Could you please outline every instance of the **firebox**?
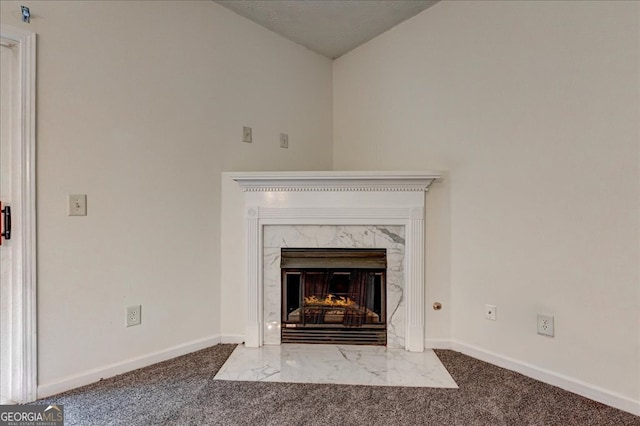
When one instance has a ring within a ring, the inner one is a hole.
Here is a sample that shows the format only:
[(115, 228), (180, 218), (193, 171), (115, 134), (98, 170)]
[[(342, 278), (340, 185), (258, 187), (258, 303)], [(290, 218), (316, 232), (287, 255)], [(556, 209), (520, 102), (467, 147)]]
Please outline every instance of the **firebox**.
[(337, 249), (281, 248), (282, 318), (281, 339), (282, 343), (307, 343), (346, 344), (387, 345), (386, 304), (386, 249)]

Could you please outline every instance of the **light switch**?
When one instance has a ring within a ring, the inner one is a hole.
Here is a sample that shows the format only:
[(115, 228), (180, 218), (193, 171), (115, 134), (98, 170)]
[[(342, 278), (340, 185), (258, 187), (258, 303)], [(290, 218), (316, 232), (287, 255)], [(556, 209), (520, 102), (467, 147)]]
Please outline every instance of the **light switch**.
[(280, 133), (280, 147), (283, 148), (288, 148), (289, 144), (288, 138), (288, 134), (284, 133)]
[(86, 194), (69, 194), (68, 199), (68, 216), (87, 216), (87, 198)]
[(243, 142), (250, 143), (252, 143), (252, 128), (247, 126), (243, 126)]

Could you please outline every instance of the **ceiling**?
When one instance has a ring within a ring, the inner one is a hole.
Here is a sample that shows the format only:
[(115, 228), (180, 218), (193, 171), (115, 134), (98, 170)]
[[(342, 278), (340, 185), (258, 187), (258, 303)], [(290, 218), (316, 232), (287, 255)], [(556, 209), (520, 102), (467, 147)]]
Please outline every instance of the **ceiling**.
[(216, 2), (246, 18), (320, 54), (332, 59), (337, 58), (435, 4), (439, 0), (274, 0), (216, 0)]

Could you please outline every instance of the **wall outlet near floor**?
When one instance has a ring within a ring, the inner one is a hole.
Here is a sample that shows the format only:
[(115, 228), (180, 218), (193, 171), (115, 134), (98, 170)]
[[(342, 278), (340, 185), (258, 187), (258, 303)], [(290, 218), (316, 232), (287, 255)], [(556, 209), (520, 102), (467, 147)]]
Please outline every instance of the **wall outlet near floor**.
[(126, 315), (126, 325), (127, 327), (139, 325), (141, 324), (141, 305), (134, 305), (136, 306), (131, 306), (127, 308)]
[(537, 333), (541, 335), (545, 335), (547, 336), (554, 337), (554, 316), (546, 314), (537, 314)]
[(485, 319), (490, 320), (496, 321), (496, 309), (497, 311), (496, 305), (485, 304)]

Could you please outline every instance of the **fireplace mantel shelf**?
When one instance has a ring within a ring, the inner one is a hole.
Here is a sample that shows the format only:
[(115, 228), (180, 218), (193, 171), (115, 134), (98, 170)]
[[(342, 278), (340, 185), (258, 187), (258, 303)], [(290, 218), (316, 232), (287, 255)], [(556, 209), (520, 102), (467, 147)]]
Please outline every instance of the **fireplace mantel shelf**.
[(230, 177), (239, 183), (244, 191), (375, 191), (426, 191), (433, 182), (441, 177), (441, 173), (435, 172), (413, 172), (403, 171), (399, 172), (381, 171), (307, 171), (303, 172), (243, 172), (229, 173)]

